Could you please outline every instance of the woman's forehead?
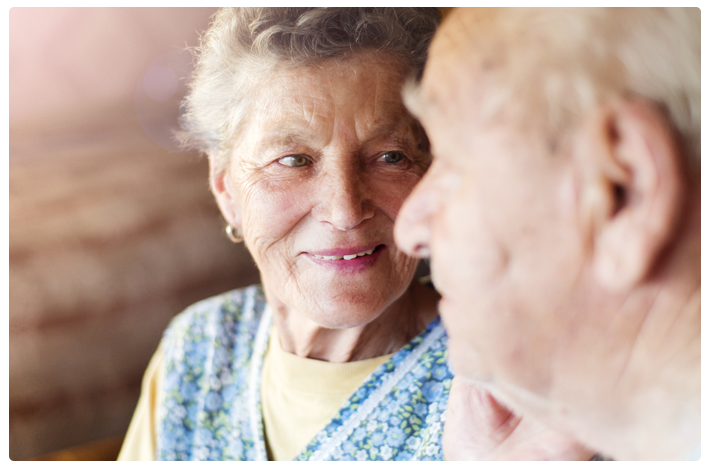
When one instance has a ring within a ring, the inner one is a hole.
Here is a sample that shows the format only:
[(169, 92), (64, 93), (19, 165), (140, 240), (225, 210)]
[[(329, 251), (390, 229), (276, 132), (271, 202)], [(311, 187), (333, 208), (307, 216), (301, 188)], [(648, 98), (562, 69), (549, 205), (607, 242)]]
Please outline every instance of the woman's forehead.
[(378, 60), (337, 60), (317, 65), (293, 67), (276, 67), (268, 80), (258, 86), (257, 99), (263, 101), (263, 105), (292, 105), (308, 109), (317, 107), (337, 109), (343, 107), (367, 108), (384, 109), (388, 106), (401, 107), (401, 89), (404, 77), (396, 67), (385, 64)]
[(389, 70), (377, 62), (370, 64), (337, 64), (320, 67), (300, 67), (278, 71), (274, 77), (261, 85), (249, 120), (254, 124), (250, 130), (257, 133), (261, 141), (283, 141), (294, 140), (322, 132), (330, 132), (337, 128), (351, 127), (359, 134), (372, 138), (387, 134), (409, 132), (414, 120), (405, 108), (401, 98), (402, 77), (397, 69)]

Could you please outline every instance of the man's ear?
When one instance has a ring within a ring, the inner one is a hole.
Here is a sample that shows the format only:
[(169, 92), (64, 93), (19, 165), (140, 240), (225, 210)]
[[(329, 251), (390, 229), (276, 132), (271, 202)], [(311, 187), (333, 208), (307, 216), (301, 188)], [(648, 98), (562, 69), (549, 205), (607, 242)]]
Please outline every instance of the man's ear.
[(218, 167), (216, 156), (212, 154), (208, 154), (210, 170), (210, 186), (219, 207), (227, 223), (234, 227), (241, 227), (241, 211), (236, 199), (233, 187), (228, 179), (228, 171), (224, 170), (219, 170)]
[(683, 202), (682, 171), (682, 156), (671, 124), (658, 107), (648, 101), (624, 100), (601, 107), (584, 121), (574, 141), (574, 154), (581, 181), (580, 195), (581, 213), (588, 233), (593, 239), (593, 268), (597, 281), (610, 290), (623, 290), (640, 282), (649, 274), (659, 256), (670, 241)]

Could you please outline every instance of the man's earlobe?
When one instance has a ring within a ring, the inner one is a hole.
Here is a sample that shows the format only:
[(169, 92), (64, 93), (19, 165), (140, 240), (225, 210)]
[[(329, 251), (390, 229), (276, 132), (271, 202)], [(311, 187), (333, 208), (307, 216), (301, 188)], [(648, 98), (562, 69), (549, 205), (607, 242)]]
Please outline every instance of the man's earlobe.
[(221, 212), (228, 224), (236, 228), (241, 227), (241, 213), (239, 205), (236, 201), (234, 191), (228, 179), (228, 171), (219, 168), (214, 155), (209, 154), (210, 178), (210, 186)]
[(682, 204), (682, 155), (677, 143), (673, 127), (661, 110), (649, 101), (624, 100), (603, 107), (584, 122), (575, 140), (574, 157), (581, 176), (581, 214), (593, 243), (593, 269), (598, 282), (610, 290), (624, 290), (642, 281), (651, 271), (663, 249), (670, 242)]

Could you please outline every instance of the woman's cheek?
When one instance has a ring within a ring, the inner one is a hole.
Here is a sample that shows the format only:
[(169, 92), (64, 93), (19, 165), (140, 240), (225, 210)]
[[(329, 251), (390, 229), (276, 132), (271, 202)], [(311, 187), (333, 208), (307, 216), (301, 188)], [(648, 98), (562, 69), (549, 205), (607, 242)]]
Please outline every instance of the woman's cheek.
[(376, 186), (376, 198), (379, 204), (392, 219), (396, 217), (404, 202), (415, 186), (421, 178), (419, 174), (404, 173), (391, 177), (384, 178)]
[(292, 230), (296, 223), (307, 213), (307, 191), (302, 181), (264, 179), (245, 187), (243, 192), (244, 222), (244, 229), (247, 236), (250, 232), (257, 236), (261, 233), (265, 234), (275, 242)]

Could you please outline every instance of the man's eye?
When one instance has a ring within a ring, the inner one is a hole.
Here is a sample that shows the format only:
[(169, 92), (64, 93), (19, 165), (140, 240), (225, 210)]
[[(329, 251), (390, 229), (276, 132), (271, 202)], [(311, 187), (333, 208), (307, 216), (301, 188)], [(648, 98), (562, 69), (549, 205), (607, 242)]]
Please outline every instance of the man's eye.
[(310, 160), (306, 156), (300, 155), (295, 155), (291, 156), (287, 156), (279, 159), (278, 162), (283, 165), (291, 167), (302, 167), (306, 166), (310, 164)]
[(379, 159), (384, 162), (390, 164), (395, 164), (401, 162), (405, 157), (403, 153), (396, 151), (391, 151), (383, 154)]

